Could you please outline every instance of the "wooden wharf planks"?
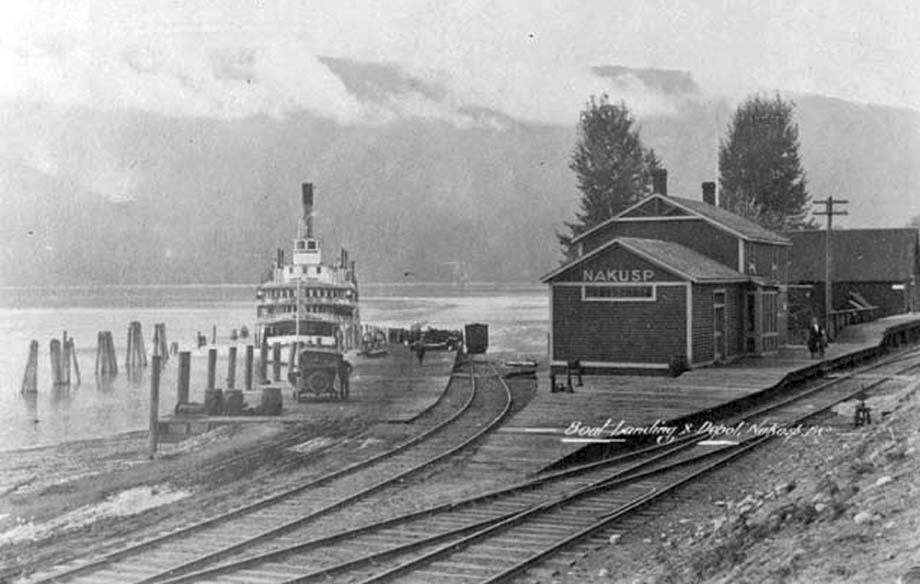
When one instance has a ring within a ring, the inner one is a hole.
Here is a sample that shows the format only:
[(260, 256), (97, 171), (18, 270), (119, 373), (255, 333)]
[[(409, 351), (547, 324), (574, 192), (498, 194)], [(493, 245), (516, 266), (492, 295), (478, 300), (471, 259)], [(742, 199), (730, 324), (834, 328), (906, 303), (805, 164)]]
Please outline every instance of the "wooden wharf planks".
[[(471, 462), (475, 464), (516, 468), (523, 472), (534, 472), (582, 448), (584, 443), (562, 441), (566, 429), (574, 422), (591, 425), (602, 425), (609, 417), (614, 425), (620, 422), (633, 427), (650, 426), (658, 420), (660, 425), (723, 405), (776, 387), (788, 377), (821, 368), (822, 362), (811, 358), (805, 347), (785, 347), (774, 356), (745, 360), (727, 365), (692, 370), (676, 378), (645, 376), (584, 376), (582, 387), (574, 386), (574, 393), (550, 393), (542, 386), (536, 397), (479, 447)], [(920, 321), (919, 315), (905, 315), (847, 328), (826, 350), (825, 360), (841, 359), (879, 346), (889, 328)]]

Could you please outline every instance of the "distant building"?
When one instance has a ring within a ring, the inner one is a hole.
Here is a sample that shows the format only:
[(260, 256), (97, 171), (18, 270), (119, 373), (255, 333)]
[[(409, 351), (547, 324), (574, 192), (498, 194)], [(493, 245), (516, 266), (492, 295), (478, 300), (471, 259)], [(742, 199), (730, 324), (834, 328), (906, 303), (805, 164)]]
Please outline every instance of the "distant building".
[[(920, 236), (915, 228), (895, 228), (891, 229), (868, 229), (834, 230), (831, 235), (832, 255), (832, 305), (835, 310), (849, 309), (865, 301), (879, 308), (879, 317), (920, 310)], [(790, 284), (813, 286), (812, 301), (815, 314), (824, 314), (825, 259), (825, 231), (791, 231), (784, 234), (794, 243), (790, 269)]]
[(748, 355), (759, 355), (777, 350), (785, 341), (787, 264), (790, 240), (715, 206), (715, 184), (704, 183), (704, 201), (667, 196), (666, 172), (655, 179), (655, 193), (574, 239), (579, 256), (541, 279), (550, 286), (550, 361), (557, 372), (576, 359), (587, 372), (621, 372), (666, 371), (680, 362), (695, 368)]

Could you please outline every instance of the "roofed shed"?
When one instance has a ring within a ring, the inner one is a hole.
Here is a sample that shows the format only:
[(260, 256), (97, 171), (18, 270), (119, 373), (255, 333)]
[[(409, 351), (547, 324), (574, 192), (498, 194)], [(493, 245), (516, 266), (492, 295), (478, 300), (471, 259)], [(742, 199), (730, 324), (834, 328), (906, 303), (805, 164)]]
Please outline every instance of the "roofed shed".
[[(831, 249), (832, 255), (831, 278), (833, 286), (832, 304), (835, 310), (852, 308), (852, 302), (860, 303), (862, 299), (879, 308), (879, 317), (920, 310), (920, 291), (917, 286), (920, 279), (920, 236), (915, 228), (893, 228), (889, 229), (867, 229), (833, 230), (831, 234)], [(825, 276), (825, 245), (826, 231), (790, 231), (785, 234), (793, 243), (790, 261), (790, 284), (814, 285), (813, 300), (823, 304)], [(818, 313), (824, 309), (816, 305)]]

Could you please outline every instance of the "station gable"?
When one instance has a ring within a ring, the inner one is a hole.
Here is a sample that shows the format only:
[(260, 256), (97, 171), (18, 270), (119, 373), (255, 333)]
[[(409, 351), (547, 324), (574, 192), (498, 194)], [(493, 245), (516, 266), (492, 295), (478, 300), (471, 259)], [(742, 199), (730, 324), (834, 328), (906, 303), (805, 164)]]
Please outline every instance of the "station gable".
[(690, 213), (659, 197), (652, 197), (643, 204), (638, 205), (620, 215), (619, 217), (626, 218), (667, 217), (693, 217)]
[(659, 266), (618, 245), (614, 245), (578, 263), (551, 278), (552, 282), (615, 284), (650, 284), (666, 282), (683, 282), (682, 278)]

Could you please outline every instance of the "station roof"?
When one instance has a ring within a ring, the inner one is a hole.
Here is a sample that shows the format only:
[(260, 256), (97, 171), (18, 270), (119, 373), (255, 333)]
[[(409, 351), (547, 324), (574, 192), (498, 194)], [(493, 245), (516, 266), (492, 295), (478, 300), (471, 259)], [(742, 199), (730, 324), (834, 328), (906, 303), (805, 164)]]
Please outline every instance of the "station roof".
[[(894, 228), (890, 229), (865, 229), (833, 230), (831, 235), (833, 272), (832, 279), (837, 281), (890, 282), (905, 282), (920, 274), (920, 251), (918, 247), (918, 230), (913, 228)], [(790, 282), (823, 282), (825, 278), (825, 229), (786, 232), (793, 243), (790, 268)]]
[[(762, 227), (754, 222), (729, 211), (700, 200), (689, 199), (658, 194), (652, 194), (613, 217), (574, 238), (572, 242), (576, 242), (612, 222), (623, 221), (642, 216), (641, 212), (644, 207), (649, 207), (657, 203), (683, 211), (691, 216), (695, 216), (737, 236), (745, 240), (787, 246), (792, 244), (788, 238)], [(661, 217), (674, 217), (673, 213)], [(645, 216), (649, 217), (656, 216), (650, 214)]]
[(602, 253), (613, 246), (618, 246), (693, 283), (738, 282), (749, 282), (751, 278), (700, 253), (677, 243), (659, 240), (625, 237), (620, 237), (612, 240), (592, 251), (562, 266), (541, 278), (541, 282), (546, 283), (563, 273)]

